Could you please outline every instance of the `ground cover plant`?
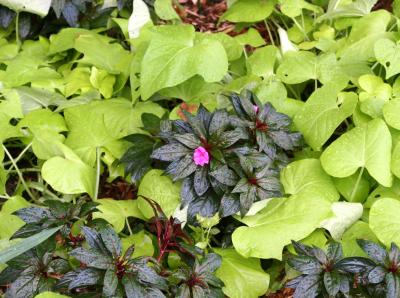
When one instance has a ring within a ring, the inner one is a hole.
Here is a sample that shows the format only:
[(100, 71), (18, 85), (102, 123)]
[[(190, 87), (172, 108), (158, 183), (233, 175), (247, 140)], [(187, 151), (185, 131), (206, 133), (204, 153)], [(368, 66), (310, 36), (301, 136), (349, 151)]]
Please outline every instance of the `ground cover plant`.
[(400, 203), (400, 90), (399, 1), (353, 0), (237, 0), (233, 1), (211, 0), (100, 1), (76, 0), (0, 0), (0, 267), (0, 297), (230, 297), (234, 298), (279, 297), (400, 297), (399, 221)]

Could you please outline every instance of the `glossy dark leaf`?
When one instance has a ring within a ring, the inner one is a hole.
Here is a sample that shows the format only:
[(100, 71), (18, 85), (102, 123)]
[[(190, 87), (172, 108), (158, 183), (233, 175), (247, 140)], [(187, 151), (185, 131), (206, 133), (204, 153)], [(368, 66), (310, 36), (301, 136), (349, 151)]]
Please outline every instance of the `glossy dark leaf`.
[(240, 140), (246, 139), (247, 137), (247, 135), (242, 128), (237, 128), (234, 130), (230, 131), (226, 131), (222, 133), (219, 139), (219, 145), (223, 148), (227, 148), (231, 146)]
[(199, 140), (195, 135), (190, 133), (185, 133), (187, 134), (178, 134), (174, 135), (174, 139), (180, 143), (191, 149), (195, 149), (200, 146), (201, 146), (201, 142)]
[(395, 243), (391, 243), (391, 246), (389, 252), (389, 258), (391, 263), (396, 264), (400, 267), (400, 251), (396, 244)]
[(0, 26), (4, 28), (7, 28), (11, 23), (15, 17), (16, 13), (8, 8), (4, 6), (1, 6), (0, 9)]
[(184, 178), (194, 173), (197, 167), (193, 160), (192, 156), (191, 155), (187, 155), (184, 157), (176, 164), (175, 169), (173, 173), (173, 180), (176, 181)]
[(296, 298), (313, 298), (317, 297), (321, 290), (320, 287), (320, 282), (321, 280), (320, 275), (305, 275), (299, 282), (296, 287), (295, 292), (293, 297)]
[(210, 123), (209, 130), (209, 134), (212, 135), (221, 131), (224, 131), (227, 127), (229, 124), (229, 116), (226, 110), (217, 110), (213, 115), (213, 116)]
[(372, 261), (366, 258), (360, 257), (353, 257), (349, 258), (346, 258), (341, 260), (335, 264), (335, 269), (341, 270), (350, 273), (360, 273), (368, 271), (375, 267), (375, 263)]
[(91, 249), (104, 253), (102, 254), (107, 254), (107, 250), (101, 238), (99, 233), (95, 230), (86, 226), (84, 226), (81, 228), (85, 236), (85, 238), (89, 245)]
[(194, 188), (198, 196), (202, 196), (208, 189), (210, 186), (210, 184), (208, 178), (208, 167), (197, 167), (196, 171), (195, 172), (193, 183), (194, 183)]
[(46, 218), (52, 217), (48, 209), (36, 207), (27, 207), (18, 210), (13, 214), (17, 215), (20, 218), (26, 223), (37, 223), (42, 221)]
[(21, 39), (25, 39), (29, 34), (31, 29), (31, 16), (27, 14), (23, 13), (21, 13), (19, 19), (19, 34)]
[(167, 289), (167, 284), (164, 278), (157, 274), (154, 269), (149, 266), (146, 264), (141, 266), (137, 266), (138, 276), (138, 278), (142, 283), (150, 285), (162, 289)]
[(34, 297), (37, 292), (40, 278), (40, 276), (36, 275), (21, 275), (14, 281), (13, 282), (7, 291), (6, 296), (6, 297), (19, 298), (29, 298)]
[(192, 153), (192, 150), (191, 150), (184, 146), (179, 143), (170, 143), (168, 144), (163, 146), (159, 148), (154, 151), (153, 152), (151, 156), (152, 158), (157, 159), (164, 161), (173, 161), (178, 159), (188, 154)]
[(265, 152), (271, 159), (275, 159), (276, 157), (276, 146), (272, 140), (272, 139), (269, 138), (265, 132), (260, 131), (256, 131), (256, 137), (257, 143), (259, 146), (259, 150)]
[(62, 11), (63, 8), (65, 4), (65, 0), (52, 0), (51, 6), (53, 9), (58, 19), (59, 18), (60, 18)]
[(305, 255), (310, 257), (314, 257), (313, 248), (296, 241), (291, 240), (292, 244), (295, 250), (298, 255)]
[(380, 264), (384, 264), (386, 260), (388, 255), (385, 249), (379, 245), (371, 241), (360, 239), (357, 240), (358, 245), (362, 248), (371, 259)]
[(250, 189), (251, 185), (249, 183), (247, 178), (241, 178), (238, 182), (234, 189), (233, 188), (232, 193), (239, 193), (246, 192)]
[(84, 287), (98, 284), (100, 281), (101, 275), (101, 271), (99, 271), (95, 269), (88, 268), (79, 272), (73, 279), (69, 284), (68, 289), (71, 290), (75, 288), (82, 287)]
[(258, 178), (257, 181), (257, 185), (264, 189), (265, 190), (269, 191), (273, 191), (280, 192), (281, 190), (281, 185), (279, 179), (275, 177), (264, 177), (262, 178)]
[(222, 197), (219, 212), (221, 217), (226, 217), (235, 214), (240, 211), (240, 202), (239, 198), (231, 194), (226, 194)]
[(69, 25), (69, 26), (73, 27), (77, 27), (78, 23), (79, 11), (77, 7), (73, 4), (71, 2), (67, 2), (64, 6), (62, 12), (62, 14)]
[(104, 276), (103, 285), (103, 295), (106, 297), (114, 297), (115, 293), (117, 289), (118, 283), (118, 278), (117, 276), (114, 268), (111, 268), (107, 270)]
[(241, 216), (244, 216), (249, 210), (253, 203), (256, 199), (256, 195), (257, 189), (255, 186), (251, 185), (247, 190), (246, 192), (242, 192), (240, 195), (240, 210)]
[(301, 255), (303, 256), (299, 256), (293, 257), (288, 259), (288, 264), (295, 269), (300, 272), (304, 274), (319, 274), (323, 270), (322, 266), (318, 261), (318, 260), (312, 257)]
[(212, 253), (210, 253), (205, 255), (203, 259), (199, 262), (199, 264), (195, 269), (197, 273), (203, 274), (207, 272), (215, 272), (221, 265), (221, 258), (218, 254)]
[(230, 186), (235, 186), (238, 181), (238, 178), (236, 174), (230, 169), (225, 165), (218, 167), (217, 169), (211, 172), (210, 173), (211, 176), (221, 183)]
[(121, 256), (122, 252), (122, 246), (121, 241), (118, 236), (114, 229), (109, 226), (107, 228), (101, 229), (99, 233), (104, 244), (107, 249), (111, 254), (114, 258)]
[(192, 179), (189, 177), (185, 179), (184, 180), (182, 184), (181, 191), (182, 206), (185, 206), (193, 202), (196, 198), (197, 197), (195, 192)]
[(71, 252), (70, 255), (74, 257), (87, 266), (99, 269), (107, 269), (114, 265), (111, 258), (98, 252), (99, 251), (91, 250), (87, 250), (81, 247), (78, 247)]
[(400, 297), (400, 278), (397, 274), (393, 273), (388, 273), (385, 278), (386, 284), (386, 298), (396, 298)]
[(328, 264), (329, 262), (327, 257), (325, 253), (322, 249), (317, 247), (313, 247), (313, 254), (316, 259), (317, 259), (320, 264)]
[(386, 269), (380, 266), (377, 266), (368, 273), (368, 280), (369, 282), (374, 284), (381, 283), (385, 278), (386, 273), (387, 273)]
[(122, 279), (122, 283), (124, 287), (126, 295), (129, 298), (140, 298), (145, 297), (146, 294), (143, 288), (140, 284), (132, 274), (125, 274)]
[(211, 195), (205, 195), (204, 197), (198, 198), (189, 205), (188, 211), (188, 215), (193, 217), (194, 219), (197, 213), (204, 217), (210, 217), (214, 215), (218, 210), (219, 206), (219, 200)]
[(331, 242), (328, 247), (327, 250), (327, 254), (328, 258), (335, 261), (336, 262), (342, 259), (343, 257), (343, 252), (342, 245), (339, 243), (335, 242)]
[(282, 131), (269, 131), (268, 134), (277, 145), (285, 150), (293, 150), (297, 145), (298, 147), (301, 137), (302, 136), (298, 133), (293, 133)]
[(335, 297), (338, 292), (339, 292), (341, 285), (341, 281), (340, 274), (337, 272), (333, 271), (331, 272), (325, 272), (324, 275), (324, 284), (325, 288), (330, 296)]

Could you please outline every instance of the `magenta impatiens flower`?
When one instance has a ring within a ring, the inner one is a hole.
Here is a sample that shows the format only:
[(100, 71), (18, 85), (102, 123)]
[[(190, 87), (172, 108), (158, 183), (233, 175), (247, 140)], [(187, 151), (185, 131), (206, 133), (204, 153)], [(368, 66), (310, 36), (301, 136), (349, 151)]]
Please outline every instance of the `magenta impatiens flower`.
[(259, 112), (259, 107), (257, 105), (253, 105), (253, 109), (256, 114)]
[(209, 163), (209, 154), (207, 150), (203, 147), (200, 146), (194, 150), (193, 159), (196, 165), (203, 166)]

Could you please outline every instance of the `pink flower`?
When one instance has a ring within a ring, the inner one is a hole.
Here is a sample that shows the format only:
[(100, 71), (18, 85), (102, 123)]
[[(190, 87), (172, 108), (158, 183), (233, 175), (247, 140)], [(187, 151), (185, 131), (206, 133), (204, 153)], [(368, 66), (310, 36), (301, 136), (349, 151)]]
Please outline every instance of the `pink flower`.
[(200, 146), (194, 150), (193, 159), (196, 165), (204, 166), (204, 165), (209, 163), (209, 154), (205, 148)]
[(256, 114), (259, 112), (259, 107), (257, 105), (253, 105), (253, 109)]

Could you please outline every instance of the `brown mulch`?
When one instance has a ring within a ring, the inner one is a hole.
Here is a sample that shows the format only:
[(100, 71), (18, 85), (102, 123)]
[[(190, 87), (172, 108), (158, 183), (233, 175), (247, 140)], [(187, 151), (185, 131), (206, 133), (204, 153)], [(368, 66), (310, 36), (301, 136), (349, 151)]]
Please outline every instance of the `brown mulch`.
[(136, 199), (137, 195), (137, 187), (133, 184), (126, 181), (122, 178), (118, 178), (111, 182), (107, 182), (107, 175), (106, 173), (101, 176), (100, 183), (99, 198), (111, 198), (117, 200), (129, 200)]
[(292, 298), (294, 293), (294, 289), (286, 288), (280, 290), (275, 293), (270, 294), (265, 297), (267, 298)]

